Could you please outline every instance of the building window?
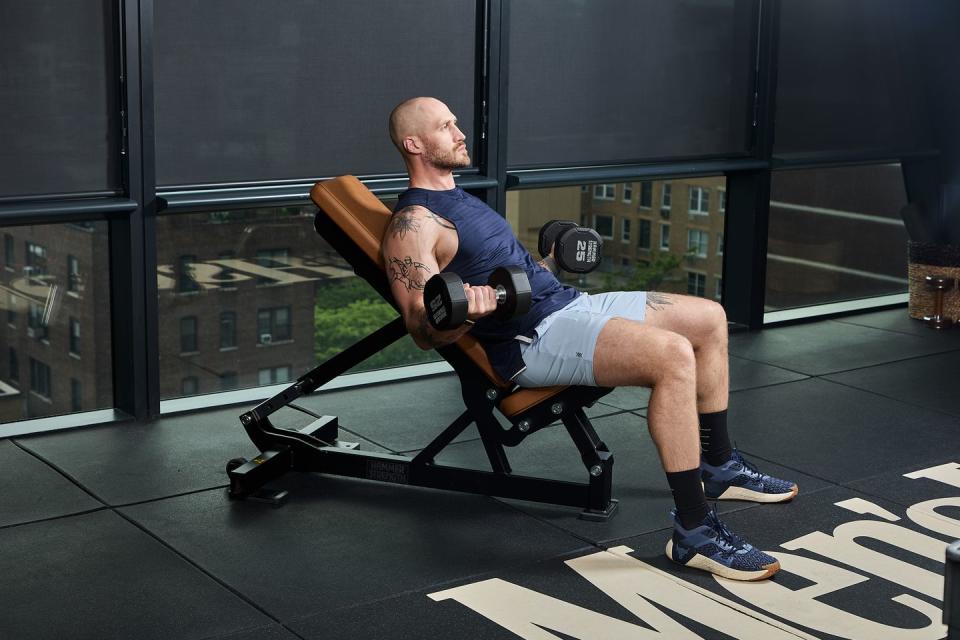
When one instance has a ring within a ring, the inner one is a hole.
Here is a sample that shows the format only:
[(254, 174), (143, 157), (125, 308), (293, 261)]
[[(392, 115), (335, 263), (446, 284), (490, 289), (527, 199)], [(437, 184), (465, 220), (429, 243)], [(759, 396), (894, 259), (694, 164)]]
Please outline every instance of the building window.
[(196, 255), (181, 255), (178, 260), (177, 283), (177, 288), (178, 292), (191, 292), (199, 290), (199, 286), (195, 280), (193, 274), (194, 269), (193, 266), (197, 261)]
[(13, 268), (15, 264), (14, 248), (15, 244), (14, 238), (9, 234), (5, 234), (5, 248), (4, 263), (6, 267)]
[(19, 381), (19, 363), (17, 354), (14, 348), (10, 347), (8, 350), (8, 356), (9, 376), (12, 381)]
[(11, 325), (15, 325), (18, 319), (17, 305), (18, 301), (17, 297), (13, 293), (8, 293), (8, 299), (9, 305), (7, 309), (7, 322)]
[(692, 229), (688, 230), (687, 251), (699, 258), (706, 258), (708, 250), (709, 233), (706, 231)]
[(220, 313), (220, 348), (223, 349), (233, 348), (237, 346), (236, 335), (236, 313), (231, 311), (226, 311)]
[(689, 213), (692, 215), (708, 215), (709, 211), (709, 189), (702, 187), (690, 187), (689, 194)]
[(613, 234), (614, 220), (613, 216), (605, 215), (594, 215), (594, 228), (604, 239), (613, 239)]
[(630, 241), (631, 223), (630, 219), (626, 218), (623, 218), (621, 224), (621, 242), (627, 243)]
[(196, 395), (199, 391), (199, 382), (197, 377), (193, 376), (189, 376), (181, 379), (181, 391), (182, 395)]
[(194, 353), (198, 351), (198, 322), (196, 316), (181, 317), (180, 324), (180, 353)]
[(723, 255), (724, 251), (724, 234), (721, 232), (717, 234), (717, 242), (716, 251), (717, 255)]
[(230, 390), (238, 387), (238, 375), (236, 371), (228, 371), (220, 374), (220, 386), (221, 390)]
[(653, 190), (651, 181), (642, 181), (641, 185), (639, 201), (639, 206), (642, 208), (652, 208), (652, 196)]
[(49, 366), (37, 360), (30, 358), (30, 387), (31, 391), (44, 398), (49, 400), (51, 397), (52, 382), (51, 377), (51, 371)]
[(47, 339), (48, 335), (47, 327), (43, 320), (43, 307), (31, 302), (28, 307), (28, 327), (27, 336), (40, 340)]
[(705, 297), (706, 278), (706, 274), (692, 272), (688, 272), (688, 279), (687, 290), (688, 294), (700, 297)]
[(639, 232), (638, 247), (642, 249), (651, 249), (651, 229), (652, 225), (650, 220), (641, 219), (639, 222)]
[(67, 255), (67, 288), (68, 292), (79, 292), (80, 290), (79, 260), (73, 255)]
[(26, 249), (26, 269), (28, 277), (37, 277), (47, 275), (47, 251), (45, 247), (39, 244), (27, 241), (25, 245)]
[(258, 383), (261, 385), (276, 384), (288, 382), (291, 378), (291, 366), (280, 366), (278, 367), (266, 368), (258, 370)]
[(726, 208), (726, 190), (718, 190), (718, 194), (719, 200), (718, 205), (720, 213), (724, 213)]
[(615, 184), (598, 184), (593, 186), (593, 199), (598, 200), (615, 200)]
[[(270, 269), (282, 268), (289, 266), (289, 249), (284, 248), (274, 249), (260, 250), (256, 252), (256, 262), (259, 266)], [(272, 278), (260, 275), (257, 279), (257, 284), (262, 285), (271, 284), (277, 282), (276, 278)]]
[(723, 279), (722, 277), (717, 277), (716, 279), (715, 298), (718, 300), (722, 299)]
[(71, 317), (69, 320), (69, 350), (71, 354), (78, 355), (80, 354), (80, 321)]
[(81, 383), (75, 379), (71, 379), (71, 410), (75, 412), (82, 410), (82, 394)]
[(660, 249), (665, 251), (669, 251), (670, 247), (670, 226), (666, 224), (661, 224), (660, 229)]
[(632, 203), (632, 196), (633, 188), (632, 183), (624, 183), (623, 186), (622, 199), (624, 203)]
[(664, 182), (661, 187), (661, 209), (666, 210), (670, 210), (671, 206), (672, 198), (672, 185), (668, 182)]
[(292, 336), (291, 315), (289, 306), (263, 309), (258, 310), (257, 319), (258, 344), (267, 344), (280, 341), (290, 340)]

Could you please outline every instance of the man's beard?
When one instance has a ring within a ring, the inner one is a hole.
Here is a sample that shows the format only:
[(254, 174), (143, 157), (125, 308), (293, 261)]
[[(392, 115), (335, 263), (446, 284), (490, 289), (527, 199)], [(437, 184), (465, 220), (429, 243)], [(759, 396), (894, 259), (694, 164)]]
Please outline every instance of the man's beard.
[(458, 148), (445, 153), (436, 148), (427, 150), (426, 158), (430, 165), (438, 169), (447, 170), (452, 170), (470, 166), (470, 159), (467, 153), (462, 156), (458, 156)]

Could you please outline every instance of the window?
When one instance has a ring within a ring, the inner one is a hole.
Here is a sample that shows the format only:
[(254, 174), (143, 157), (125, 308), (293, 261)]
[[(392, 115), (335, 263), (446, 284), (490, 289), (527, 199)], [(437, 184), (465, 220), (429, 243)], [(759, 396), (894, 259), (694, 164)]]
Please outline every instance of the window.
[(688, 277), (687, 290), (688, 294), (700, 297), (705, 297), (706, 275), (702, 273), (688, 272)]
[[(286, 248), (259, 250), (256, 253), (256, 262), (259, 266), (267, 268), (281, 268), (289, 266), (289, 258), (290, 250)], [(262, 285), (271, 284), (277, 281), (273, 278), (261, 276), (257, 278), (257, 284)]]
[(8, 351), (9, 363), (8, 361), (9, 369), (9, 376), (12, 381), (19, 381), (19, 365), (18, 358), (15, 348), (10, 347)]
[(28, 241), (25, 243), (26, 251), (26, 257), (27, 273), (29, 277), (43, 276), (47, 274), (47, 249), (42, 245)]
[(52, 384), (50, 367), (40, 361), (30, 358), (30, 387), (31, 391), (44, 398), (49, 400), (51, 397), (51, 390)]
[(723, 255), (724, 249), (724, 234), (721, 232), (717, 234), (717, 242), (716, 251), (717, 255)]
[(709, 189), (702, 187), (690, 187), (689, 194), (689, 213), (692, 215), (708, 215), (709, 211)]
[(632, 196), (633, 188), (632, 183), (624, 183), (623, 188), (622, 199), (624, 203), (632, 203)]
[(627, 244), (630, 240), (631, 222), (628, 218), (623, 218), (621, 225), (621, 241)]
[(79, 260), (73, 255), (67, 255), (67, 288), (68, 292), (79, 292), (80, 290)]
[(652, 194), (653, 190), (651, 181), (643, 181), (641, 184), (639, 203), (640, 208), (652, 208)]
[(717, 277), (716, 279), (715, 298), (718, 300), (722, 299), (723, 277)]
[(238, 387), (238, 375), (236, 371), (228, 371), (220, 374), (220, 390), (230, 390)]
[(604, 239), (613, 239), (613, 232), (614, 220), (613, 216), (605, 215), (594, 215), (594, 228)]
[(594, 186), (593, 191), (593, 198), (596, 200), (613, 200), (615, 197), (615, 184), (599, 184)]
[(194, 353), (199, 351), (198, 346), (198, 335), (197, 337), (198, 322), (196, 316), (181, 317), (180, 324), (180, 353)]
[(670, 226), (666, 224), (661, 224), (660, 229), (660, 249), (667, 251), (670, 249)]
[(672, 198), (672, 186), (669, 182), (662, 183), (661, 196), (661, 209), (666, 210), (670, 210), (671, 206)]
[(82, 410), (82, 394), (81, 383), (77, 380), (71, 378), (71, 410), (75, 412)]
[(257, 321), (258, 344), (269, 344), (273, 342), (283, 341), (292, 339), (291, 315), (289, 306), (285, 306), (258, 310)]
[(18, 319), (17, 305), (18, 301), (17, 297), (13, 293), (8, 293), (8, 297), (9, 305), (7, 309), (7, 322), (11, 325), (15, 325)]
[(651, 249), (651, 221), (643, 219), (639, 220), (639, 232), (638, 247), (642, 249)]
[(724, 213), (726, 208), (726, 190), (718, 190), (718, 195), (719, 199), (718, 206), (720, 213)]
[(37, 304), (30, 302), (28, 308), (28, 327), (27, 336), (41, 340), (47, 339), (48, 334), (47, 327), (43, 319), (43, 307)]
[(194, 395), (198, 393), (199, 389), (199, 382), (197, 377), (193, 376), (189, 376), (181, 379), (181, 393), (184, 395)]
[(5, 234), (5, 248), (4, 263), (6, 267), (13, 268), (15, 263), (14, 249), (15, 243), (14, 238), (9, 234)]
[(80, 354), (80, 321), (71, 317), (69, 320), (69, 350), (71, 354), (78, 355)]
[(236, 334), (236, 313), (231, 311), (226, 311), (220, 313), (220, 349), (228, 349), (237, 347)]
[(708, 250), (709, 233), (706, 231), (691, 229), (688, 231), (687, 248), (688, 252), (692, 253), (699, 258), (706, 258)]
[(291, 366), (280, 366), (276, 367), (260, 369), (258, 373), (258, 381), (260, 385), (277, 384), (287, 382), (291, 379)]
[(183, 255), (179, 257), (177, 279), (177, 290), (180, 292), (191, 292), (199, 290), (199, 286), (193, 276), (193, 266), (197, 261), (196, 255)]

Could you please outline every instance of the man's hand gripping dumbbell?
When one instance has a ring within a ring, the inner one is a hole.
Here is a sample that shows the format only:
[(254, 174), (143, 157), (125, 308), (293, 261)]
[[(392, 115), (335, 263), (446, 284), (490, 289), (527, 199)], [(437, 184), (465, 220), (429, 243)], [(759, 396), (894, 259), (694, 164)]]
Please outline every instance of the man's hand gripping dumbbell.
[(424, 289), (424, 303), (428, 321), (437, 330), (455, 329), (466, 322), (472, 323), (488, 314), (501, 319), (508, 319), (527, 312), (531, 304), (531, 288), (525, 272), (518, 266), (500, 267), (493, 271), (486, 286), (473, 286), (464, 283), (456, 273), (439, 273), (428, 280)]
[(551, 220), (540, 229), (538, 240), (538, 249), (544, 266), (556, 275), (558, 269), (572, 273), (586, 273), (594, 270), (599, 264), (602, 258), (602, 238), (596, 230), (580, 226), (571, 221)]

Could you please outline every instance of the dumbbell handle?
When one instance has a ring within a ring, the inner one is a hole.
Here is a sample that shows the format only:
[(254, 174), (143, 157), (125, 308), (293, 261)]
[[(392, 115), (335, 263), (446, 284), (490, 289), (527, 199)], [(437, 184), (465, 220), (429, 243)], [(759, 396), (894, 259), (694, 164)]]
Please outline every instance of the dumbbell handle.
[(498, 305), (503, 303), (506, 301), (507, 293), (506, 288), (502, 285), (498, 285), (495, 289), (495, 300)]

